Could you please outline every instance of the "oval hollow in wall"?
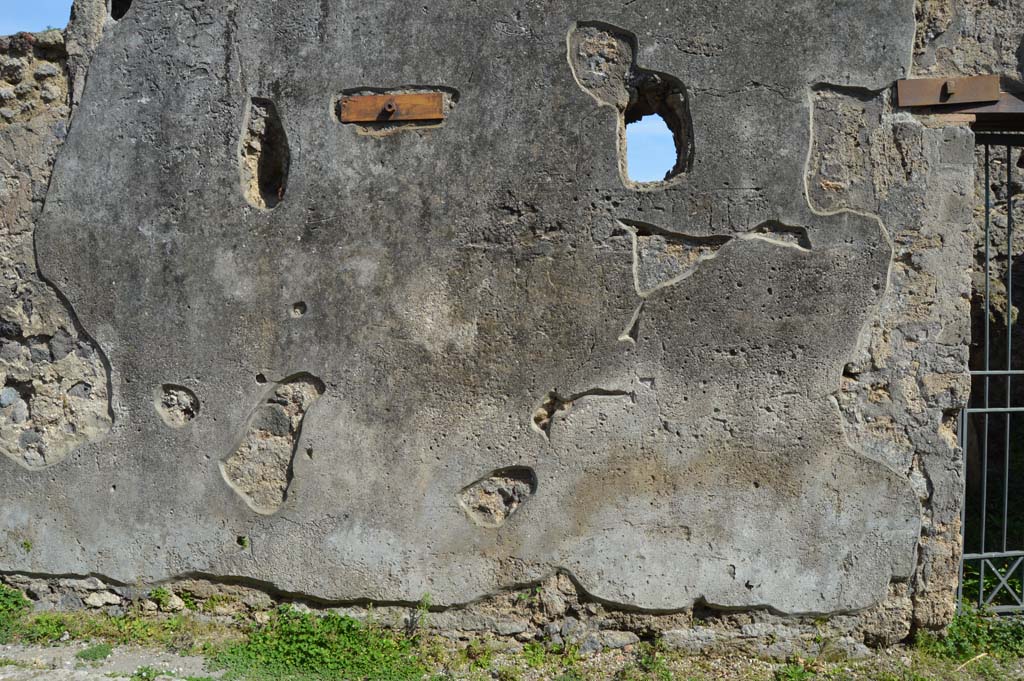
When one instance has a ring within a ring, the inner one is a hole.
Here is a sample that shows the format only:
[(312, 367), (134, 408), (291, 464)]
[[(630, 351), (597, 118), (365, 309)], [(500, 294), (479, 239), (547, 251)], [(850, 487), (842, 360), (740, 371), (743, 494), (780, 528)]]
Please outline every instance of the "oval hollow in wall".
[(459, 503), (469, 518), (480, 527), (497, 528), (504, 524), (511, 515), (537, 491), (537, 477), (533, 469), (523, 466), (517, 466), (496, 470), (486, 477), (467, 486), (459, 493)]
[(158, 413), (166, 425), (173, 428), (182, 428), (195, 418), (199, 411), (199, 400), (193, 391), (183, 386), (170, 384), (163, 384), (158, 392), (156, 399), (156, 407)]
[(246, 114), (239, 154), (242, 191), (250, 205), (260, 209), (273, 209), (284, 199), (290, 167), (290, 151), (286, 133), (276, 106), (272, 100), (254, 97), (250, 101)]
[(320, 379), (305, 372), (275, 383), (271, 390), (264, 394), (261, 402), (251, 414), (238, 444), (233, 453), (221, 462), (220, 466), (224, 481), (256, 512), (263, 515), (275, 514), (285, 502), (294, 473), (293, 462), (301, 435), (305, 417), (311, 407), (325, 393), (325, 385)]

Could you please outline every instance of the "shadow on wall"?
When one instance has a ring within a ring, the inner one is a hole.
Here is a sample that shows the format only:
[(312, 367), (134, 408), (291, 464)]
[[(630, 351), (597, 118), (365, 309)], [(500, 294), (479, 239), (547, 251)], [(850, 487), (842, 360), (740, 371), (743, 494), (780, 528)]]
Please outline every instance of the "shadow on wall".
[(132, 4), (132, 0), (111, 0), (110, 9), (111, 17), (116, 21), (118, 21), (126, 15)]
[(1024, 37), (1022, 37), (1021, 42), (1016, 52), (1018, 71), (1022, 79), (1024, 79)]

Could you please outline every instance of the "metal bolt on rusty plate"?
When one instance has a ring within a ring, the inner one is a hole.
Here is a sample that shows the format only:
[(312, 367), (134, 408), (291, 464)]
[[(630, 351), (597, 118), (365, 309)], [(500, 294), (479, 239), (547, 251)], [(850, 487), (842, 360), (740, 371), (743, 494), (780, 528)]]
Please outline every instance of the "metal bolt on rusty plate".
[(412, 93), (377, 94), (356, 94), (343, 96), (340, 101), (340, 119), (342, 123), (372, 123), (414, 121), (443, 121), (446, 117), (444, 106), (444, 95), (440, 92), (418, 92)]
[(996, 101), (1000, 99), (1000, 78), (995, 75), (946, 78), (932, 78), (910, 79), (897, 81), (898, 106), (903, 107), (911, 107), (964, 104)]

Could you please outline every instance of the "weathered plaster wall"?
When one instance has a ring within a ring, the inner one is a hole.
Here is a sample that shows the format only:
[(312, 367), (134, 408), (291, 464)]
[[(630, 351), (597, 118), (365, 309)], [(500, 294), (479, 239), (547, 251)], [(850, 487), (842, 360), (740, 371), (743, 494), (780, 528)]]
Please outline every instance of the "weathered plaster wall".
[[(638, 3), (435, 3), (411, 11), (401, 3), (177, 1), (137, 4), (115, 22), (98, 2), (79, 2), (64, 47), (8, 46), (8, 59), (58, 64), (53, 101), (0, 121), (7, 192), (2, 203), (12, 294), (22, 288), (48, 326), (31, 327), (24, 303), (4, 308), (22, 351), (6, 382), (63, 401), (65, 411), (26, 427), (4, 406), (0, 568), (47, 606), (120, 606), (144, 592), (127, 586), (201, 577), (322, 603), (414, 603), (424, 595), (449, 610), (453, 630), (472, 622), (516, 636), (626, 630), (676, 632), (665, 638), (688, 650), (776, 638), (780, 629), (811, 641), (815, 616), (826, 613), (849, 646), (895, 643), (916, 627), (942, 627), (952, 612), (962, 478), (954, 422), (965, 397), (975, 168), (972, 133), (893, 110), (890, 83), (936, 63), (932, 5), (885, 1)], [(637, 186), (625, 180), (623, 124), (650, 93), (671, 93), (682, 159), (668, 182)], [(449, 115), (444, 125), (385, 130), (340, 124), (335, 103), (346, 90), (412, 86), (444, 91)], [(503, 594), (534, 582), (549, 599), (508, 626), (518, 601)], [(52, 348), (61, 328), (77, 344), (70, 369)], [(42, 432), (43, 454), (13, 444), (27, 428)], [(105, 581), (46, 583), (44, 575), (97, 575)], [(45, 191), (73, 104), (79, 104)], [(75, 402), (73, 381), (89, 383), (84, 403)], [(951, 42), (941, 59), (956, 59), (966, 47)]]
[[(903, 609), (903, 634), (909, 633), (912, 623), (925, 627), (939, 627), (953, 615), (959, 555), (960, 507), (962, 495), (961, 456), (956, 437), (957, 418), (971, 386), (964, 373), (970, 330), (970, 268), (973, 263), (973, 135), (959, 127), (930, 127), (906, 114), (892, 111), (889, 93), (826, 91), (816, 92), (815, 145), (808, 185), (812, 200), (823, 206), (872, 211), (890, 226), (894, 248), (889, 290), (877, 318), (865, 331), (858, 352), (847, 365), (839, 398), (850, 439), (860, 450), (906, 473), (921, 503), (922, 531), (917, 554), (917, 570), (909, 585), (893, 585)], [(859, 158), (858, 162), (843, 164), (843, 159)]]
[(0, 41), (2, 81), (0, 91), (0, 253), (4, 281), (0, 330), (0, 363), (5, 378), (0, 393), (0, 451), (32, 471), (58, 464), (78, 445), (101, 438), (111, 427), (107, 368), (101, 351), (80, 326), (67, 302), (38, 276), (33, 245), (33, 226), (42, 208), (54, 158), (67, 132), (70, 101), (68, 92), (67, 51), (64, 34), (55, 30), (33, 36), (25, 34)]
[(915, 73), (919, 75), (964, 75), (997, 74), (1019, 79), (1024, 68), (1024, 5), (1013, 0), (917, 0), (918, 31), (915, 46)]

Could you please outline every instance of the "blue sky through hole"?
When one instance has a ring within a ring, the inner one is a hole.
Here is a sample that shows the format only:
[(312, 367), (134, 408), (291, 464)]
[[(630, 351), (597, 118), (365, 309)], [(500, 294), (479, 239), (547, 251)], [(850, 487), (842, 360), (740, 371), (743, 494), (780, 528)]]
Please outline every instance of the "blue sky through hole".
[(68, 22), (70, 15), (71, 0), (0, 0), (0, 35), (11, 35), (22, 31), (35, 32), (45, 30), (48, 26), (53, 28), (64, 29)]
[(674, 140), (671, 132), (664, 120), (659, 115), (649, 115), (630, 125), (626, 128), (628, 176), (633, 182), (651, 182), (664, 180), (667, 173), (673, 169), (677, 160)]

